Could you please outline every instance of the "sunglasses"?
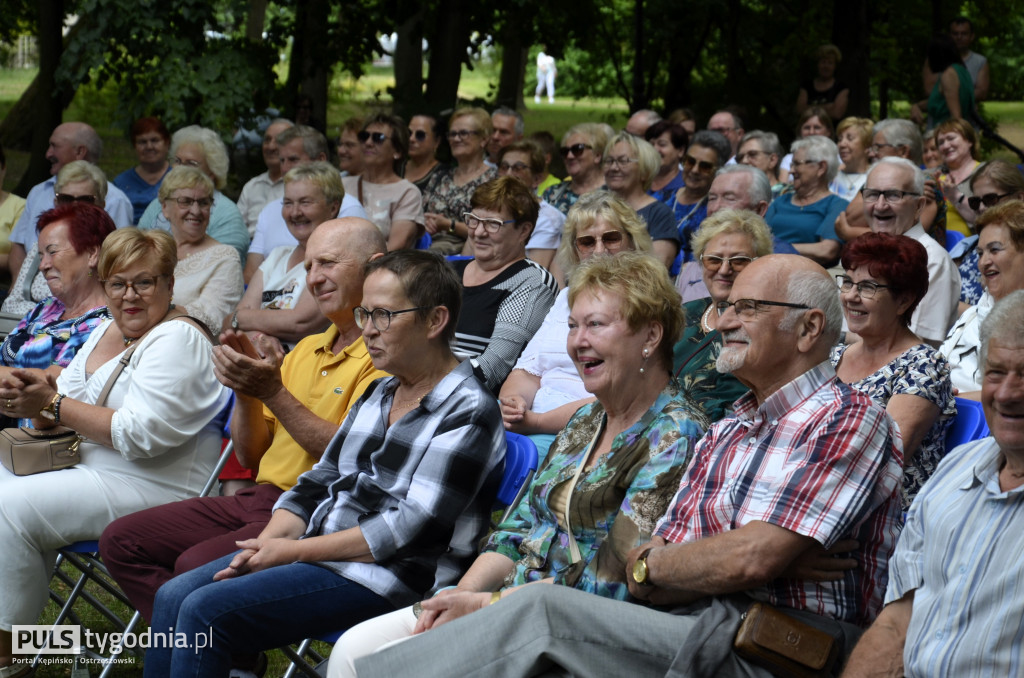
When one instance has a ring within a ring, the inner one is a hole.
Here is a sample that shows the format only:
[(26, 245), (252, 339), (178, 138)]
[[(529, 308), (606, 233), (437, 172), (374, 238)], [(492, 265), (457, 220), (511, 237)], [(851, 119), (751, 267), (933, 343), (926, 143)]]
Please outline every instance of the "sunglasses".
[(93, 195), (83, 195), (77, 196), (61, 193), (56, 193), (54, 200), (55, 205), (68, 205), (76, 202), (80, 202), (92, 204), (96, 204), (97, 198)]
[(588, 149), (592, 149), (591, 145), (579, 143), (568, 146), (560, 147), (560, 152), (562, 156), (567, 158), (571, 155), (578, 157), (583, 154), (584, 151)]
[(991, 193), (980, 196), (972, 196), (967, 199), (969, 205), (972, 210), (977, 211), (983, 203), (987, 207), (992, 207), (999, 203), (999, 201), (1013, 194), (1011, 193), (999, 194)]
[(425, 130), (414, 130), (409, 129), (408, 131), (411, 139), (415, 139), (420, 142), (425, 141), (427, 134)]
[(357, 133), (357, 137), (361, 144), (366, 142), (366, 141), (371, 139), (375, 145), (380, 145), (390, 138), (389, 136), (380, 132), (375, 132), (361, 131)]
[(693, 170), (695, 166), (699, 174), (710, 175), (714, 173), (716, 169), (716, 164), (702, 160), (699, 161), (688, 154), (683, 157), (683, 163), (684, 169), (688, 171)]
[(610, 249), (614, 246), (618, 245), (623, 241), (624, 235), (621, 231), (606, 231), (598, 237), (591, 235), (580, 236), (576, 238), (575, 243), (578, 250), (582, 252), (590, 252), (594, 250), (599, 239), (605, 249)]

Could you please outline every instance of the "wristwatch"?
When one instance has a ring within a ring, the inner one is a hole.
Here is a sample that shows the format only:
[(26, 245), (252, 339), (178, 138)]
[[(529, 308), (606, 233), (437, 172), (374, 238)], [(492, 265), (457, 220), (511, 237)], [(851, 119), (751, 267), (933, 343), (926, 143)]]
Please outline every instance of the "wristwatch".
[(237, 317), (237, 311), (232, 315), (231, 324), (231, 328), (235, 330), (239, 330), (239, 325)]
[(649, 547), (641, 553), (640, 557), (634, 562), (632, 570), (632, 575), (635, 582), (640, 585), (646, 586), (650, 586), (649, 575), (649, 571), (647, 559), (654, 547)]

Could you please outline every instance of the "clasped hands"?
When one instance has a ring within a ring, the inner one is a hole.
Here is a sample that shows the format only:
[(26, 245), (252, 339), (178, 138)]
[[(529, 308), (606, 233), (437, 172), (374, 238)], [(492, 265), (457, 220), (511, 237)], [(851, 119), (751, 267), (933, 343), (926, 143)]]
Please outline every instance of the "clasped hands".
[(299, 540), (285, 537), (257, 537), (257, 538), (238, 541), (234, 542), (242, 551), (234, 556), (228, 566), (214, 574), (213, 579), (217, 581), (238, 577), (252, 572), (256, 572), (281, 565), (293, 563), (299, 560)]
[(252, 335), (236, 330), (227, 330), (220, 335), (220, 345), (213, 349), (213, 358), (215, 375), (222, 384), (242, 395), (261, 400), (266, 400), (280, 391), (283, 387), (280, 368), (284, 358), (284, 349), (276, 338), (256, 333)]
[(436, 595), (421, 602), (422, 611), (417, 620), (412, 634), (418, 634), (429, 630), (488, 606), (492, 598), (492, 593), (471, 591), (464, 589), (455, 588), (441, 591)]
[(14, 418), (38, 418), (40, 411), (48, 405), (56, 394), (56, 378), (46, 371), (34, 368), (13, 368), (0, 379), (0, 408), (5, 415)]

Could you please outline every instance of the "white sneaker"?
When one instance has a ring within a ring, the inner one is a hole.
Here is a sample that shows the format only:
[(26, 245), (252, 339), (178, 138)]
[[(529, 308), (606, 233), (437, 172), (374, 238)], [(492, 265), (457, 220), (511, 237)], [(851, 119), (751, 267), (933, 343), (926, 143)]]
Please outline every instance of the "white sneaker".
[(535, 103), (539, 104), (541, 103), (541, 99), (540, 96), (535, 96), (534, 100), (535, 102)]

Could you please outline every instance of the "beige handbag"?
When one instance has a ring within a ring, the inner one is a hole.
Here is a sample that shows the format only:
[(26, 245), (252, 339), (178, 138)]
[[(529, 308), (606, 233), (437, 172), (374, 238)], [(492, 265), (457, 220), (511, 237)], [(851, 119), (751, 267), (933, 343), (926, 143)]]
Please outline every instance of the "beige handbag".
[(0, 431), (0, 461), (7, 470), (16, 475), (22, 476), (63, 469), (77, 464), (80, 460), (79, 444), (84, 439), (72, 429), (60, 426), (48, 429), (36, 429), (24, 426), (17, 428), (7, 428)]
[[(47, 429), (37, 429), (23, 426), (16, 428), (5, 428), (0, 431), (0, 462), (7, 470), (16, 475), (23, 476), (64, 469), (76, 465), (80, 460), (79, 444), (85, 439), (72, 429), (62, 426), (58, 426)], [(104, 386), (95, 404), (100, 406), (105, 403), (111, 389), (123, 370), (127, 365), (138, 344), (135, 344), (123, 353)]]

